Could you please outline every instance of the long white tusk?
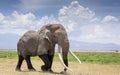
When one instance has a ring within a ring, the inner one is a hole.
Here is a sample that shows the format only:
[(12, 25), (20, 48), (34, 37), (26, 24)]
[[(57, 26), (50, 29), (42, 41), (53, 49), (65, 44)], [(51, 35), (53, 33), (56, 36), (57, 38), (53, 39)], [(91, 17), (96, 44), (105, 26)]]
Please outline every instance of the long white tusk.
[(74, 72), (72, 70), (65, 65), (62, 58), (60, 52), (60, 48), (61, 48), (58, 44), (58, 55), (61, 62), (64, 67), (72, 72)]
[(71, 54), (73, 56), (77, 59), (80, 64), (81, 64), (81, 62), (77, 56), (70, 50), (69, 51)]

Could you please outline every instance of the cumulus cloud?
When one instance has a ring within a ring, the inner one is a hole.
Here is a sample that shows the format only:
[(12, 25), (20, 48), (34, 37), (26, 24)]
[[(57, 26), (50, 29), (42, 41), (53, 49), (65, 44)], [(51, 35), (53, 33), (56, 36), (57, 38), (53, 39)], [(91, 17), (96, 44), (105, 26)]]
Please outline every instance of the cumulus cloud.
[(10, 15), (8, 16), (4, 16), (1, 12), (0, 17), (0, 25), (1, 31), (0, 29), (0, 34), (12, 33), (13, 34), (21, 35), (28, 30), (39, 30), (41, 26), (42, 26), (49, 23), (57, 23), (56, 19), (52, 16), (48, 17), (49, 16), (45, 16), (41, 18), (36, 18), (36, 16), (32, 13), (28, 13), (22, 14), (24, 13), (19, 13), (16, 11), (15, 11)]
[(1, 12), (0, 15), (0, 23), (4, 18), (4, 16)]
[(103, 22), (117, 22), (118, 20), (118, 18), (114, 16), (108, 15), (104, 17), (102, 21)]
[[(92, 21), (92, 22), (96, 20), (97, 18), (95, 17), (95, 13), (93, 12), (88, 8), (86, 8), (82, 6), (77, 2), (79, 1), (75, 1), (71, 2), (71, 4), (67, 6), (63, 6), (60, 10), (59, 8), (58, 16), (56, 19), (53, 14), (53, 16), (44, 16), (40, 18), (38, 18), (32, 13), (31, 12), (27, 13), (19, 13), (16, 11), (15, 11), (8, 16), (4, 16), (3, 14), (0, 15), (0, 19), (3, 20), (0, 24), (2, 25), (0, 27), (3, 28), (5, 33), (7, 33), (7, 30), (9, 34), (10, 32), (12, 33), (14, 32), (15, 34), (14, 30), (18, 31), (17, 30), (17, 29), (19, 30), (26, 31), (30, 29), (37, 29), (41, 27), (43, 25), (50, 23), (60, 23), (64, 25), (66, 29), (70, 34), (70, 32), (74, 32), (78, 31), (78, 33), (73, 33), (77, 35), (79, 32), (80, 34), (80, 30), (79, 26), (82, 26), (87, 24), (87, 23)], [(25, 0), (21, 0), (24, 5), (29, 5), (31, 3), (33, 3), (33, 5), (40, 2), (42, 1), (40, 0), (41, 1), (35, 0), (35, 2), (30, 0), (29, 3), (29, 4), (25, 4), (29, 1)], [(12, 29), (13, 31), (13, 32), (10, 31), (9, 33), (8, 29), (6, 29), (7, 27)], [(4, 21), (3, 19), (4, 17)]]
[(86, 35), (86, 39), (90, 40), (93, 39), (91, 40), (98, 39), (102, 39), (107, 38), (111, 35), (109, 33), (104, 30), (105, 29), (101, 27), (103, 26), (97, 25), (95, 25), (95, 27), (94, 25), (91, 31), (91, 32)]
[(92, 42), (105, 44), (112, 43), (120, 45), (118, 44), (120, 44), (120, 40), (118, 39), (120, 39), (119, 32), (120, 34), (119, 28), (120, 26), (114, 25), (106, 25), (108, 26), (104, 25), (92, 25), (88, 26), (85, 26), (81, 27), (81, 34), (78, 36), (77, 37), (75, 36), (69, 37), (73, 40), (85, 42), (89, 42), (94, 43)]
[(50, 23), (51, 24), (55, 23), (59, 23), (59, 22), (55, 17), (51, 15), (52, 16), (47, 17), (49, 16), (45, 16), (41, 18), (37, 21), (37, 25), (45, 25)]
[[(105, 43), (109, 43), (120, 44), (118, 40), (120, 39), (120, 37), (118, 36), (120, 32), (118, 28), (119, 28), (120, 24), (119, 22), (118, 24), (119, 19), (117, 17), (108, 15), (103, 18), (103, 20), (102, 20), (96, 16), (95, 12), (94, 12), (88, 8), (86, 7), (84, 7), (77, 2), (78, 1), (74, 1), (68, 6), (62, 6), (64, 7), (59, 10), (59, 18), (60, 22), (66, 25), (68, 27), (66, 27), (70, 33), (70, 39), (73, 40), (86, 42), (90, 42)], [(116, 23), (113, 23), (114, 22)]]
[[(69, 6), (62, 6), (64, 7), (59, 10), (59, 18), (60, 22), (66, 24), (64, 25), (68, 25), (66, 26), (71, 28), (68, 28), (68, 31), (70, 31), (70, 37), (68, 37), (72, 40), (87, 42), (91, 42), (104, 43), (109, 43), (120, 44), (118, 40), (120, 39), (120, 37), (118, 36), (120, 32), (118, 28), (120, 27), (120, 23), (118, 22), (119, 20), (118, 18), (114, 16), (110, 16), (110, 15), (104, 17), (103, 20), (102, 20), (96, 16), (96, 15), (93, 11), (88, 8), (86, 8), (80, 5), (77, 1), (73, 1)], [(116, 23), (113, 23), (114, 22)]]
[[(63, 6), (59, 11), (58, 15), (59, 17), (58, 18), (61, 24), (62, 22), (64, 26), (65, 25), (66, 28), (68, 32), (69, 32), (73, 31), (77, 29), (78, 32), (78, 27), (81, 26), (85, 25), (90, 22), (93, 22), (98, 19), (95, 17), (95, 13), (93, 12), (88, 8), (81, 6), (78, 1), (74, 1), (72, 2), (71, 3), (69, 6)], [(80, 33), (79, 31), (78, 33)]]
[(84, 20), (89, 20), (93, 18), (95, 15), (94, 11), (93, 13), (89, 8), (86, 8), (82, 6), (77, 2), (79, 1), (75, 1), (71, 2), (72, 3), (68, 6), (62, 6), (64, 7), (60, 9), (59, 12), (59, 19), (62, 20), (66, 19), (67, 16), (69, 19), (76, 20), (76, 18), (79, 18), (80, 20), (84, 19), (82, 20), (86, 19)]

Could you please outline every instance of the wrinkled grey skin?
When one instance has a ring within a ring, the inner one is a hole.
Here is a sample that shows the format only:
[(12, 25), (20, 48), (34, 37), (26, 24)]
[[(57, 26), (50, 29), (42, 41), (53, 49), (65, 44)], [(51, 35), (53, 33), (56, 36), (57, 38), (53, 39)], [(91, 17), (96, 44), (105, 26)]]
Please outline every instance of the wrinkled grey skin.
[[(68, 61), (67, 56), (69, 49), (69, 43), (66, 31), (62, 25), (58, 24), (48, 24), (50, 25), (46, 25), (42, 27), (39, 31), (29, 31), (27, 32), (22, 36), (18, 42), (17, 46), (18, 50), (18, 58), (19, 56), (17, 67), (16, 65), (16, 70), (18, 71), (22, 70), (20, 69), (23, 61), (25, 59), (27, 63), (28, 67), (28, 68), (30, 71), (34, 71), (35, 70), (32, 65), (30, 59), (31, 56), (39, 56), (43, 61), (45, 65), (42, 65), (41, 69), (44, 71), (52, 71), (51, 69), (54, 55), (55, 51), (55, 45), (57, 44), (61, 46), (62, 48), (62, 52), (63, 60), (66, 66), (68, 66)], [(66, 67), (64, 70), (66, 71)]]
[(18, 43), (18, 54), (23, 56), (25, 59), (27, 55), (35, 56), (38, 55), (47, 54), (48, 50), (52, 47), (50, 47), (50, 43), (47, 39), (43, 37), (42, 33), (40, 34), (38, 34), (38, 32), (30, 30), (31, 31), (26, 32), (21, 38)]

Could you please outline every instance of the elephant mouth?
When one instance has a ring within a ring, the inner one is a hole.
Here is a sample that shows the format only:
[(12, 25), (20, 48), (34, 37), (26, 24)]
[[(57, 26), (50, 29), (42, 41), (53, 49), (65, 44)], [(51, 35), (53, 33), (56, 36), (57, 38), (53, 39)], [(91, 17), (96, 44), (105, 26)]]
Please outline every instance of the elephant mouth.
[[(58, 55), (61, 62), (64, 67), (72, 72), (73, 72), (72, 69), (68, 68), (65, 64), (61, 56), (61, 47), (62, 46), (58, 45)], [(69, 49), (70, 54), (75, 58), (77, 59), (80, 64), (81, 64), (81, 62), (77, 56), (70, 50)]]

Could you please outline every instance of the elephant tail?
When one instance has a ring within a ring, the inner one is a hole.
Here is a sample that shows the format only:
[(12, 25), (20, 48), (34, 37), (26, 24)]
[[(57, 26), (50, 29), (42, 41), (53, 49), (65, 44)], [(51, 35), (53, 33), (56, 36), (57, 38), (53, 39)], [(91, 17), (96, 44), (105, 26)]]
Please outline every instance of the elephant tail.
[(23, 47), (22, 44), (23, 46), (23, 41), (24, 40), (20, 39), (17, 44), (17, 51), (19, 56), (20, 54), (21, 49), (19, 49)]
[(20, 54), (19, 47), (17, 47), (17, 52), (19, 56)]
[(17, 45), (17, 52), (19, 56), (20, 54), (20, 49), (18, 43)]

